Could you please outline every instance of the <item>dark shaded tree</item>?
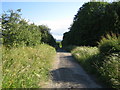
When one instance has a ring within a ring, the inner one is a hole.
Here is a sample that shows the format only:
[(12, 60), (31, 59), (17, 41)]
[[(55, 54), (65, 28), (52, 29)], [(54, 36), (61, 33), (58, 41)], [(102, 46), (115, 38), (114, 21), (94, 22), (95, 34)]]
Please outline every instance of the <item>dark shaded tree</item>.
[(70, 28), (70, 31), (64, 34), (64, 37), (62, 42), (63, 46), (72, 45), (82, 45), (91, 46), (95, 46), (99, 43), (96, 43), (102, 38), (100, 37), (106, 35), (106, 34), (111, 32), (116, 33), (114, 34), (120, 33), (120, 12), (119, 14), (120, 8), (120, 2), (106, 3), (108, 2), (89, 2), (84, 4), (83, 5), (78, 11), (74, 18), (73, 23)]

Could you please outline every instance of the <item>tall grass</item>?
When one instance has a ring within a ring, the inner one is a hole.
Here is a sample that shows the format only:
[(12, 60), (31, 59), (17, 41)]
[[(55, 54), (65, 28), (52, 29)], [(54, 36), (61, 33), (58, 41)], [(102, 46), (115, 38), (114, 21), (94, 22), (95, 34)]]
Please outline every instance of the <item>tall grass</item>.
[(0, 45), (0, 90), (2, 87), (2, 45)]
[(53, 58), (55, 54), (55, 50), (54, 48), (49, 46), (45, 44), (44, 44), (33, 47), (21, 47), (9, 49), (5, 49), (7, 48), (3, 47), (3, 53), (2, 57), (3, 63), (2, 67), (3, 73), (3, 77), (2, 88), (36, 88), (41, 87), (43, 83), (47, 82), (49, 78), (49, 71), (51, 67), (51, 63), (53, 62)]
[(116, 53), (112, 53), (111, 55), (105, 56), (103, 63), (102, 67), (101, 65), (100, 68), (99, 67), (98, 71), (100, 74), (101, 75), (100, 80), (101, 80), (111, 87), (118, 89), (120, 88), (120, 54)]
[(109, 55), (106, 55), (108, 56), (99, 53), (99, 49), (95, 47), (76, 47), (76, 48), (72, 50), (72, 54), (76, 59), (84, 68), (86, 70), (89, 72), (94, 74), (98, 76), (98, 79), (102, 81), (103, 82), (108, 86), (106, 87), (120, 88), (119, 86), (120, 84), (120, 77), (119, 79), (120, 75), (119, 69), (120, 63), (120, 54), (118, 53), (113, 53)]
[(98, 42), (99, 46), (98, 46), (101, 53), (106, 54), (110, 54), (116, 52), (120, 52), (120, 35), (116, 35), (112, 33), (111, 35), (109, 34), (107, 34), (104, 38), (103, 36), (100, 42)]
[(120, 41), (120, 36), (118, 36), (118, 37), (114, 35), (115, 36), (106, 35), (108, 36), (101, 38), (103, 39), (99, 42), (99, 46), (98, 48), (96, 47), (77, 47), (75, 48), (71, 51), (73, 55), (87, 71), (93, 73), (97, 75), (99, 80), (101, 80), (103, 82), (108, 86), (106, 87), (110, 87), (118, 89), (120, 88), (120, 66), (119, 68), (120, 64), (120, 44), (119, 39)]
[(77, 59), (79, 63), (80, 61), (80, 63), (84, 68), (86, 70), (89, 72), (93, 72), (94, 73), (96, 68), (93, 66), (93, 64), (94, 60), (98, 61), (96, 60), (99, 56), (99, 51), (97, 47), (92, 47), (80, 46), (82, 47), (77, 47), (71, 51), (72, 55), (76, 58), (76, 61)]
[(80, 47), (76, 47), (73, 51), (72, 49), (72, 54), (77, 58), (81, 59), (81, 61), (83, 61), (87, 59), (93, 55), (100, 53), (99, 52), (97, 47), (88, 47), (82, 46)]

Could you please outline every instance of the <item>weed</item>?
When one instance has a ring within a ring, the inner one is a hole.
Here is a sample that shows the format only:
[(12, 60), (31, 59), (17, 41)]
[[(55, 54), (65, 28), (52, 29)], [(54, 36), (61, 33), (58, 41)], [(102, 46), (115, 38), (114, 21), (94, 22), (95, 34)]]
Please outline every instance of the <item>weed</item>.
[(3, 62), (2, 68), (3, 72), (3, 77), (2, 88), (36, 88), (41, 87), (41, 83), (48, 81), (49, 77), (49, 71), (51, 67), (51, 62), (52, 64), (53, 57), (55, 54), (55, 50), (54, 48), (49, 46), (49, 45), (44, 44), (33, 47), (21, 47), (9, 49), (3, 48), (4, 51), (3, 52), (2, 58)]

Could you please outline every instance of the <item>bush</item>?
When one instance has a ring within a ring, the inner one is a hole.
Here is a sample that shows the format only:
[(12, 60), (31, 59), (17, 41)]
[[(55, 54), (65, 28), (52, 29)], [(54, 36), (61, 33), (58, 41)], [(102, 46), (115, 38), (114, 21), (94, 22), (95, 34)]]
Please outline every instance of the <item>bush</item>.
[(100, 53), (107, 54), (113, 53), (116, 52), (120, 52), (120, 37), (118, 34), (118, 38), (116, 35), (112, 34), (113, 35), (107, 34), (106, 37), (102, 37), (101, 41), (99, 43), (99, 47), (98, 45), (100, 52)]
[(53, 46), (56, 44), (55, 41), (55, 40), (51, 34), (50, 35), (50, 30), (47, 26), (41, 25), (36, 25), (33, 23), (34, 24), (29, 24), (29, 22), (24, 19), (21, 18), (20, 9), (19, 9), (16, 11), (10, 10), (6, 13), (5, 11), (2, 15), (2, 27), (3, 43), (4, 45), (9, 47), (18, 46), (33, 46), (37, 45), (41, 43), (46, 43)]
[(94, 74), (97, 75), (98, 79), (104, 83), (106, 86), (112, 88), (110, 87), (118, 89), (120, 85), (120, 74), (119, 69), (120, 63), (119, 59), (120, 61), (120, 55), (119, 57), (120, 53), (118, 52), (116, 52), (108, 54), (104, 54), (100, 52), (99, 53), (99, 48), (95, 47), (76, 47), (76, 48), (72, 50), (72, 54), (76, 59), (84, 68), (86, 71)]
[(2, 45), (0, 45), (0, 90), (2, 87)]
[(49, 71), (51, 67), (52, 61), (55, 54), (55, 50), (54, 48), (47, 45), (46, 44), (42, 44), (34, 47), (21, 47), (9, 49), (6, 49), (4, 46), (3, 51), (2, 57), (3, 63), (2, 67), (3, 73), (3, 77), (2, 88), (37, 88), (41, 87), (44, 83), (48, 81), (49, 77)]
[[(83, 67), (87, 70), (90, 71), (92, 71), (96, 68), (94, 67), (92, 68), (94, 60), (95, 62), (98, 57), (99, 56), (97, 56), (99, 52), (97, 47), (87, 47), (83, 46), (81, 47), (77, 47), (71, 51), (73, 56), (79, 61), (77, 62), (80, 62)], [(93, 60), (93, 58), (94, 58), (94, 59)]]
[(65, 49), (65, 50), (69, 52), (73, 50), (76, 46), (70, 45), (63, 48)]
[(101, 75), (101, 78), (100, 78), (102, 81), (107, 83), (108, 85), (109, 86), (114, 88), (118, 88), (116, 89), (120, 88), (120, 77), (119, 79), (120, 75), (119, 68), (120, 64), (120, 60), (118, 59), (120, 59), (119, 55), (120, 53), (114, 53), (110, 55), (105, 57), (104, 60), (102, 67), (101, 65), (100, 68), (98, 70)]
[(26, 20), (22, 19), (21, 18), (20, 13), (19, 15), (20, 11), (18, 9), (15, 13), (13, 10), (10, 10), (6, 13), (2, 14), (2, 30), (3, 40), (3, 44), (10, 47), (15, 46), (31, 46), (36, 45), (41, 43), (41, 37), (40, 28), (37, 26), (33, 24), (29, 24)]

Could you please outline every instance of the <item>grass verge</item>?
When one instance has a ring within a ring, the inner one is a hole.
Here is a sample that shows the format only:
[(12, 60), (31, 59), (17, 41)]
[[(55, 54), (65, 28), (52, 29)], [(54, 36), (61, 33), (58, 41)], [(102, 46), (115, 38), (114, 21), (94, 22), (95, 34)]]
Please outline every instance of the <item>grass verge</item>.
[(2, 88), (38, 88), (42, 87), (43, 83), (48, 81), (49, 77), (50, 76), (49, 71), (51, 68), (53, 58), (55, 54), (55, 49), (52, 47), (48, 45), (44, 44), (33, 47), (21, 47), (9, 49), (5, 49), (7, 48), (3, 47), (2, 58), (3, 65), (2, 63), (3, 77)]
[(0, 90), (2, 87), (1, 88), (2, 85), (2, 45), (0, 45)]
[(100, 81), (105, 82), (103, 83), (107, 85), (107, 87), (112, 88), (116, 88), (116, 89), (120, 88), (119, 85), (120, 87), (120, 77), (119, 79), (120, 75), (119, 69), (120, 63), (120, 56), (119, 58), (120, 53), (119, 52), (115, 53), (110, 53), (112, 54), (107, 55), (100, 53), (99, 49), (96, 47), (77, 47), (71, 51), (72, 54), (76, 59), (84, 68), (87, 72), (91, 73), (96, 75)]

